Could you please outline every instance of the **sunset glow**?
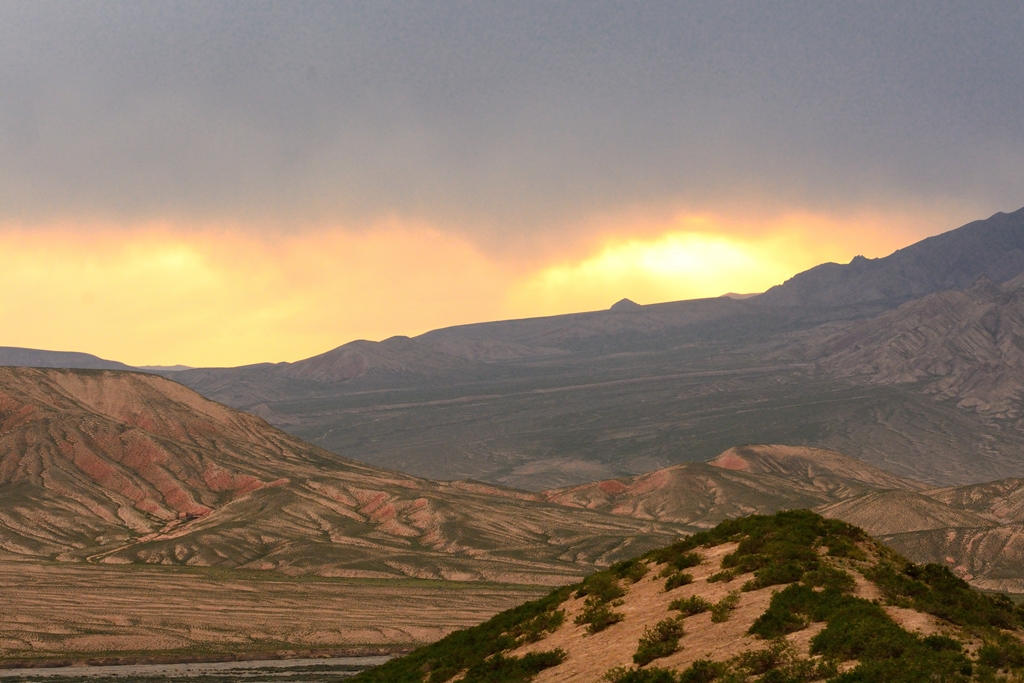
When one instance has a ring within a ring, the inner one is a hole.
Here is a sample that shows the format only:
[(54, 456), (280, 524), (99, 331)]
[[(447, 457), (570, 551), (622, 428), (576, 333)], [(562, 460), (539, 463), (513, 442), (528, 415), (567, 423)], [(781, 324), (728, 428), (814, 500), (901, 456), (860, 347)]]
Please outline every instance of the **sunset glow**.
[[(609, 234), (590, 247), (538, 259), (490, 253), (454, 233), (411, 222), (389, 221), (359, 232), (323, 229), (284, 236), (259, 235), (228, 228), (180, 231), (164, 224), (84, 230), (71, 226), (0, 231), (0, 249), (6, 266), (0, 272), (0, 314), (5, 322), (5, 345), (87, 352), (133, 364), (229, 365), (299, 359), (320, 353), (357, 338), (380, 339), (397, 334), (413, 335), (452, 324), (602, 309), (625, 297), (644, 303), (762, 291), (804, 269), (828, 260), (847, 261), (854, 255), (880, 256), (914, 240), (920, 227), (898, 217), (858, 217), (847, 224), (822, 216), (795, 214), (762, 220), (703, 214), (681, 216), (664, 225), (630, 226), (626, 235)], [(847, 235), (845, 241), (821, 237)], [(638, 232), (654, 237), (629, 238)]]

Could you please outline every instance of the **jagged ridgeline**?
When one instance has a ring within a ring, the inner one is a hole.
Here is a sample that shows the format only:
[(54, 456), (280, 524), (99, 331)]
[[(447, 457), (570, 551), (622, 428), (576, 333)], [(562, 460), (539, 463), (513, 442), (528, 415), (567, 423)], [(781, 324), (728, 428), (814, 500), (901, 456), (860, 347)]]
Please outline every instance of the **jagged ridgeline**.
[(842, 681), (910, 682), (1019, 680), (1024, 673), (1024, 611), (1005, 596), (979, 593), (939, 565), (914, 565), (854, 527), (804, 510), (725, 521), (715, 528), (596, 573), (579, 583), (498, 615), (476, 627), (461, 631), (351, 679), (359, 683), (402, 683), (566, 681), (622, 683), (705, 683)]

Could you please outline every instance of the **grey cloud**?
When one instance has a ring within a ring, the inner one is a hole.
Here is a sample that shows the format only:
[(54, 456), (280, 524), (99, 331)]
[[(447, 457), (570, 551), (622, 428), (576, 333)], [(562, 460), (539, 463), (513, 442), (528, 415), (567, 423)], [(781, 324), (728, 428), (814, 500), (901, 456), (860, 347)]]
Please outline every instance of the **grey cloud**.
[(327, 219), (360, 219), (395, 212), (472, 225), (493, 233), (540, 230), (588, 211), (659, 202), (709, 204), (752, 195), (815, 207), (954, 198), (1002, 211), (1019, 208), (1024, 168), (1024, 4), (1006, 2), (649, 2), (645, 3), (459, 2), (50, 2), (37, 0), (0, 4), (0, 217), (34, 219), (71, 215), (117, 218), (250, 219), (285, 225)]

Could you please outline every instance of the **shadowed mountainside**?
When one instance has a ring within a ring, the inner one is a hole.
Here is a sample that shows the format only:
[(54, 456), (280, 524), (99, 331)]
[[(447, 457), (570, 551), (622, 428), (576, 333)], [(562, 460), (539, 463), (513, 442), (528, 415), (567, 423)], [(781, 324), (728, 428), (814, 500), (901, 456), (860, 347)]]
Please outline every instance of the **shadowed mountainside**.
[(802, 361), (815, 361), (836, 376), (863, 377), (874, 383), (897, 384), (920, 383), (922, 392), (986, 416), (1019, 419), (1021, 398), (1024, 393), (1024, 291), (1018, 278), (1002, 286), (983, 279), (965, 291), (947, 291), (929, 295), (876, 318), (844, 326), (840, 331), (831, 333), (828, 327), (807, 333), (794, 352)]
[(997, 283), (1007, 281), (1024, 272), (1024, 208), (1010, 213), (997, 213), (990, 217), (923, 240), (883, 258), (869, 259), (858, 257), (846, 265), (831, 263), (823, 264), (795, 276), (758, 297), (759, 303), (774, 306), (838, 306), (872, 301), (900, 303), (936, 292), (971, 287), (981, 276)]
[(0, 366), (63, 368), (132, 370), (136, 369), (116, 361), (109, 361), (87, 353), (42, 350), (16, 347), (0, 347)]
[(260, 416), (281, 429), (347, 457), (433, 479), (473, 479), (537, 491), (638, 474), (676, 464), (705, 461), (737, 443), (786, 443), (841, 451), (896, 474), (942, 487), (1024, 475), (1024, 433), (1018, 424), (1024, 379), (1020, 370), (1021, 295), (1016, 284), (971, 286), (982, 276), (1001, 282), (1023, 271), (1024, 209), (979, 221), (908, 247), (887, 258), (817, 267), (762, 295), (739, 300), (729, 297), (640, 306), (622, 302), (605, 311), (458, 326), (379, 342), (358, 341), (300, 362), (176, 372), (172, 377), (211, 398)]

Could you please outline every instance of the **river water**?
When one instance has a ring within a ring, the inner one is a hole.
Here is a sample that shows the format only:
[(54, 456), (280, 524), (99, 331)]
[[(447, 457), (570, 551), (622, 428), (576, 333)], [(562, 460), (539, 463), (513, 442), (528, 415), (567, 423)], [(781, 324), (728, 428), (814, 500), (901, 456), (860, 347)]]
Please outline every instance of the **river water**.
[(46, 683), (70, 683), (76, 681), (99, 683), (103, 681), (159, 683), (179, 681), (194, 683), (260, 683), (264, 682), (285, 683), (330, 683), (347, 678), (362, 670), (387, 662), (391, 655), (377, 656), (324, 658), (198, 663), (58, 667), (52, 668), (0, 669), (0, 682), (7, 683), (42, 681)]

